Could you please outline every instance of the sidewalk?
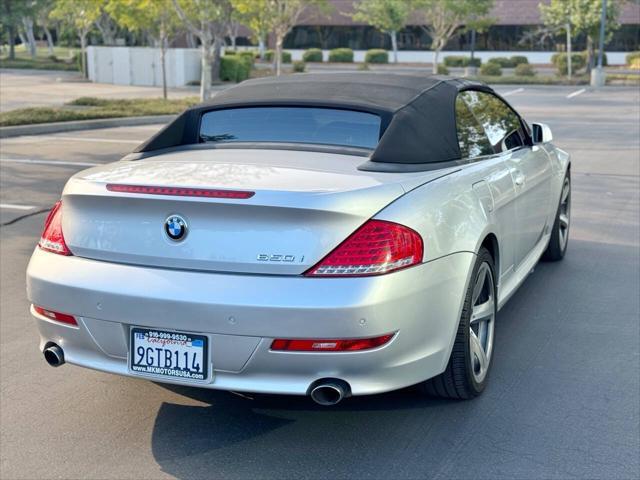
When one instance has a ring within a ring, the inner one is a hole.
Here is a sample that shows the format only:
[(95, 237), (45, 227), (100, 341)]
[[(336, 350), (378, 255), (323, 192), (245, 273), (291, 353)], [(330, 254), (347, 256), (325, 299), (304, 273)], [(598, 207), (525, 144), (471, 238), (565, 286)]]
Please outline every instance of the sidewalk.
[[(162, 97), (162, 87), (147, 87), (93, 83), (83, 80), (79, 74), (73, 72), (33, 70), (1, 69), (0, 74), (0, 111), (6, 111), (20, 108), (50, 106), (58, 106), (77, 98), (87, 96), (106, 98), (129, 98)], [(169, 88), (169, 98), (176, 98), (190, 96), (198, 96), (200, 87), (186, 87), (184, 88)]]

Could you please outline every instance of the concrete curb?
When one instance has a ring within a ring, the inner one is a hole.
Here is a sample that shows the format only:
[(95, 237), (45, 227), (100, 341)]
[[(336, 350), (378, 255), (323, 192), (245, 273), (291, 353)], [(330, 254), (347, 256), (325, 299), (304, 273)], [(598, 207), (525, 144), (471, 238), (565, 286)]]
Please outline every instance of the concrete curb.
[(165, 124), (177, 117), (175, 115), (160, 115), (154, 116), (127, 117), (89, 120), (36, 124), (2, 127), (0, 127), (0, 138), (6, 138), (18, 136), (35, 135), (92, 129), (111, 128), (125, 126), (147, 125), (154, 124)]

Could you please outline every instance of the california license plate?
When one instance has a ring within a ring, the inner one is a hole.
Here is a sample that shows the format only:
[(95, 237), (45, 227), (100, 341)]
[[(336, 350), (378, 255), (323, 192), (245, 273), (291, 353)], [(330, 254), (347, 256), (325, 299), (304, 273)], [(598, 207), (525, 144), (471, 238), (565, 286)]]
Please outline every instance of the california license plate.
[(208, 340), (206, 336), (182, 332), (176, 332), (136, 327), (132, 327), (129, 356), (129, 368), (134, 373), (178, 379), (201, 381), (208, 380)]

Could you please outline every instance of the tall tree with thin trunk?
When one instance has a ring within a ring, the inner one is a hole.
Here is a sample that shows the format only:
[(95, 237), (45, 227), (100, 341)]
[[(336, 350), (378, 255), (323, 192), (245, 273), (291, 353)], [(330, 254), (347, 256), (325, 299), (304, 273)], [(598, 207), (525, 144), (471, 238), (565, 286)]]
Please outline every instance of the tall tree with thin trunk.
[(103, 40), (103, 44), (107, 46), (112, 46), (116, 44), (117, 25), (115, 21), (111, 16), (106, 9), (107, 3), (105, 3), (98, 18), (96, 19), (95, 24)]
[(51, 14), (52, 18), (56, 18), (74, 28), (80, 40), (81, 52), (81, 66), (83, 75), (87, 77), (86, 50), (88, 43), (88, 36), (96, 21), (100, 15), (102, 2), (94, 0), (57, 0), (56, 6)]
[(272, 25), (272, 16), (271, 14), (269, 0), (232, 0), (232, 4), (240, 22), (249, 28), (258, 44), (259, 57), (264, 60), (266, 40), (268, 35), (271, 31)]
[(488, 14), (493, 4), (493, 0), (414, 0), (413, 4), (417, 14), (421, 16), (423, 23), (421, 27), (430, 37), (432, 41), (431, 48), (434, 52), (433, 73), (437, 73), (438, 67), (439, 54), (453, 35), (463, 26), (476, 19)]
[(202, 101), (207, 100), (210, 95), (212, 81), (220, 81), (220, 68), (221, 50), (228, 23), (231, 19), (232, 8), (230, 0), (172, 0), (176, 12), (186, 28), (201, 41), (201, 62), (202, 66), (200, 96)]
[(390, 36), (393, 54), (394, 63), (398, 63), (398, 53), (397, 36), (398, 32), (405, 28), (411, 12), (411, 3), (407, 0), (368, 0), (354, 5), (356, 11), (352, 16), (353, 20), (365, 23)]
[(181, 23), (174, 10), (172, 0), (109, 0), (105, 7), (105, 11), (115, 20), (117, 24), (133, 32), (146, 33), (160, 49), (160, 60), (162, 72), (162, 78), (163, 98), (167, 99), (166, 53), (172, 39), (180, 29)]
[(45, 35), (47, 42), (49, 56), (55, 56), (54, 46), (55, 47), (51, 30), (51, 12), (54, 7), (54, 0), (39, 0), (39, 7), (35, 15), (36, 24), (42, 29)]

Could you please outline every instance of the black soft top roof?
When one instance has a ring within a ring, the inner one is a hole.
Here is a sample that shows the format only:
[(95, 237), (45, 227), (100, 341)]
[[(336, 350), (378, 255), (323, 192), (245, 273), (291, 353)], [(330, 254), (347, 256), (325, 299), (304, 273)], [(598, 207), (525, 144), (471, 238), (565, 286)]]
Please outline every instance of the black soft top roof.
[(204, 112), (231, 107), (266, 106), (313, 106), (341, 108), (370, 112), (380, 115), (382, 119), (381, 137), (377, 146), (370, 156), (368, 164), (375, 169), (378, 164), (421, 164), (432, 168), (441, 163), (459, 160), (461, 156), (457, 136), (455, 120), (455, 98), (460, 91), (471, 89), (493, 92), (490, 88), (482, 83), (448, 77), (400, 74), (354, 73), (335, 74), (301, 74), (250, 80), (218, 93), (212, 100), (190, 108), (150, 139), (134, 151), (142, 153), (200, 143), (199, 134), (200, 118)]

